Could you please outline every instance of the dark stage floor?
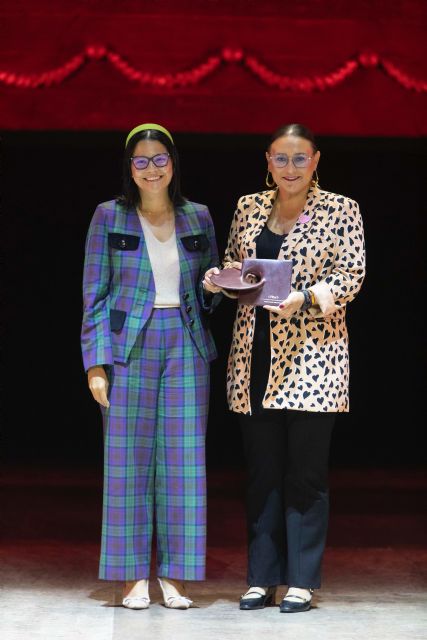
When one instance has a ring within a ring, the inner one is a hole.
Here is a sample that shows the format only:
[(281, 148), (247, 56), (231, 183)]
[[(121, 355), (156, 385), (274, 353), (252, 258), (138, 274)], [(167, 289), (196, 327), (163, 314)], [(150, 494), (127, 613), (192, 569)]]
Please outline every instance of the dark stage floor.
[(323, 588), (315, 594), (315, 606), (311, 612), (294, 616), (279, 615), (277, 607), (254, 612), (240, 612), (237, 607), (239, 595), (245, 590), (245, 531), (243, 505), (244, 475), (239, 471), (210, 471), (209, 477), (208, 578), (205, 583), (192, 583), (189, 590), (196, 605), (187, 612), (166, 610), (160, 603), (160, 593), (154, 581), (150, 592), (152, 603), (149, 611), (127, 611), (120, 606), (120, 585), (96, 580), (101, 511), (101, 470), (8, 468), (1, 479), (2, 581), (2, 638), (6, 640), (28, 639), (37, 640), (157, 639), (257, 639), (269, 632), (274, 638), (346, 640), (364, 637), (370, 640), (415, 640), (427, 637), (426, 590), (427, 583), (426, 516), (427, 479), (421, 470), (388, 469), (332, 470), (331, 475), (331, 517), (327, 551), (325, 555)]

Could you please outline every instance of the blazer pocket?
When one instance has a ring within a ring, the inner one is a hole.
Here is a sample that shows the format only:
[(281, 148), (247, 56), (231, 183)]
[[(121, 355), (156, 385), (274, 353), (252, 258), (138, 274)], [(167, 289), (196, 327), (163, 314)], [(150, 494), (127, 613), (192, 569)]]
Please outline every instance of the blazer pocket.
[(182, 237), (181, 241), (184, 247), (188, 251), (193, 252), (204, 251), (209, 248), (209, 240), (205, 234), (201, 234), (199, 235), (193, 235)]
[(129, 250), (134, 251), (138, 248), (140, 240), (139, 236), (130, 235), (118, 233), (108, 233), (108, 240), (109, 246), (115, 249), (122, 250)]
[(124, 325), (126, 318), (127, 314), (125, 311), (114, 309), (110, 309), (110, 325), (111, 331), (116, 332), (120, 332)]

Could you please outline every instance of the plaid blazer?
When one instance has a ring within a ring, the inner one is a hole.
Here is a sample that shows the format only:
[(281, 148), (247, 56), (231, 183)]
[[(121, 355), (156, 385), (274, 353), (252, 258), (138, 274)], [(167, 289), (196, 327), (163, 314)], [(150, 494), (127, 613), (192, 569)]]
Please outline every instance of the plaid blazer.
[[(136, 210), (128, 208), (113, 200), (98, 205), (91, 222), (86, 241), (83, 287), (84, 306), (81, 342), (85, 370), (97, 365), (111, 365), (115, 362), (126, 362), (137, 337), (151, 314), (155, 298), (155, 284), (144, 236)], [(207, 269), (218, 264), (218, 256), (213, 225), (207, 206), (187, 201), (184, 205), (176, 208), (175, 226), (180, 264), (180, 308), (195, 345), (203, 358), (208, 362), (216, 357), (216, 349), (205, 318), (218, 303), (221, 296), (205, 297), (201, 283)]]

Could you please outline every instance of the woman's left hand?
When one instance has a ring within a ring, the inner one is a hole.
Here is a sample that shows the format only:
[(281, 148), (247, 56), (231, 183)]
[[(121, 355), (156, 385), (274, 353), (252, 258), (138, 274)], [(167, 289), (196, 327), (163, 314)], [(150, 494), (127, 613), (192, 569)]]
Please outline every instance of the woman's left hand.
[[(211, 275), (217, 275), (221, 272), (217, 267), (213, 267), (206, 272), (203, 279), (202, 284), (205, 290), (213, 294), (221, 292), (226, 296), (233, 299), (237, 298), (237, 293), (223, 289), (213, 284), (210, 279)], [(232, 262), (227, 268), (235, 268), (241, 270), (242, 266), (241, 262)]]
[(294, 291), (278, 306), (265, 305), (263, 308), (276, 314), (281, 318), (289, 319), (289, 318), (300, 309), (303, 304), (305, 299), (303, 293)]
[(221, 272), (220, 271), (217, 267), (213, 267), (208, 270), (205, 274), (203, 279), (202, 284), (205, 290), (213, 294), (214, 294), (219, 292), (223, 290), (219, 287), (213, 284), (210, 279), (211, 275), (217, 275)]

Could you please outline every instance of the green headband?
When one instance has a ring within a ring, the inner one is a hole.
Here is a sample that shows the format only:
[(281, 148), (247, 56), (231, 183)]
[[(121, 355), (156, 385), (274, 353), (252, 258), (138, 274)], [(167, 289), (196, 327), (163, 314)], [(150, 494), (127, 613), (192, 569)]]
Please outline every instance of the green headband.
[(173, 139), (170, 133), (167, 129), (160, 125), (152, 123), (146, 123), (137, 126), (131, 130), (126, 139), (125, 147), (127, 147), (129, 141), (135, 134), (145, 130), (156, 130), (161, 132), (167, 136), (171, 141), (174, 145)]

